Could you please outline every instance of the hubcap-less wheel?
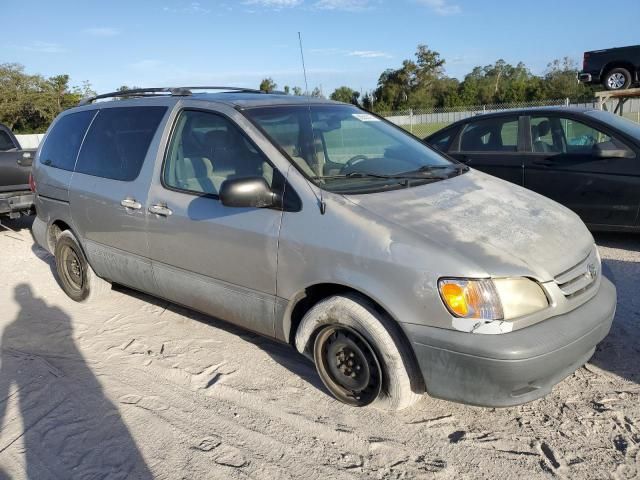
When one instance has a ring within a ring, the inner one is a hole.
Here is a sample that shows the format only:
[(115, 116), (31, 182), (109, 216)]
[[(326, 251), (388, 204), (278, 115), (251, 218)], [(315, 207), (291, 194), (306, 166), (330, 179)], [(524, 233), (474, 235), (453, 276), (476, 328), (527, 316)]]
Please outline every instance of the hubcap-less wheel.
[(382, 372), (376, 354), (364, 338), (353, 329), (342, 326), (332, 326), (324, 328), (317, 336), (314, 345), (314, 359), (321, 378), (325, 385), (337, 399), (347, 404), (355, 406), (364, 406), (370, 404), (379, 396), (382, 385)]
[(617, 72), (612, 74), (608, 77), (607, 84), (610, 89), (615, 90), (623, 88), (626, 82), (626, 77), (621, 73)]
[(61, 253), (62, 257), (62, 261), (61, 263), (63, 267), (61, 272), (68, 287), (77, 292), (81, 292), (84, 284), (84, 275), (82, 263), (76, 252), (70, 247), (65, 245), (62, 249)]

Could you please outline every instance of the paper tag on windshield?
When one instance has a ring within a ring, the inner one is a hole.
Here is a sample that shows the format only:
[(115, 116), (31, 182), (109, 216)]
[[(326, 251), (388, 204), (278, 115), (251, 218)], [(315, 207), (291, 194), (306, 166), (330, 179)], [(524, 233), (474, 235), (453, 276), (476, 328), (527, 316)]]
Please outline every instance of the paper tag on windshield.
[(362, 113), (364, 114), (352, 114), (355, 118), (363, 122), (376, 122), (380, 121), (379, 119), (374, 116), (370, 114)]

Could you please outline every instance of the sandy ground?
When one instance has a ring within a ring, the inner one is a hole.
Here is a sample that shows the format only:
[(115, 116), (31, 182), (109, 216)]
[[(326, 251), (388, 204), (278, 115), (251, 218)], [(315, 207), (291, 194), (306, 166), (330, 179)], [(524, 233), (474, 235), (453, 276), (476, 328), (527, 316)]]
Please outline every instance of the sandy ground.
[(614, 327), (589, 364), (557, 386), (549, 397), (520, 407), (499, 410), (476, 408), (425, 398), (414, 407), (396, 414), (345, 407), (330, 398), (317, 378), (313, 366), (288, 347), (242, 331), (225, 324), (124, 289), (114, 290), (107, 300), (87, 305), (74, 304), (60, 291), (51, 272), (52, 258), (33, 245), (26, 221), (9, 223), (16, 232), (0, 232), (0, 324), (2, 356), (0, 367), (0, 478), (61, 479), (82, 478), (237, 479), (474, 478), (526, 479), (547, 478), (640, 478), (640, 296), (640, 236), (606, 234), (596, 236), (606, 263), (618, 286), (619, 305)]

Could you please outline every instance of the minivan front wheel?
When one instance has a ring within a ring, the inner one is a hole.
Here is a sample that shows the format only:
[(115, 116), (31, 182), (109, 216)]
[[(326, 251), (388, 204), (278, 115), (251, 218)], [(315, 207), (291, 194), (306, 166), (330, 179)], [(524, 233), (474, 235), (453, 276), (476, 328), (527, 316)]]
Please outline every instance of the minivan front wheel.
[(345, 404), (361, 407), (368, 405), (387, 410), (399, 410), (409, 407), (421, 398), (424, 391), (424, 383), (415, 363), (411, 359), (410, 348), (390, 319), (369, 300), (355, 292), (329, 297), (317, 303), (305, 314), (296, 332), (295, 343), (298, 351), (312, 356), (321, 379), (331, 394)]
[(382, 372), (377, 355), (367, 341), (353, 329), (345, 326), (329, 326), (324, 328), (317, 334), (314, 344), (314, 360), (319, 374), (324, 384), (335, 397), (342, 402), (354, 406), (365, 406), (376, 400), (380, 394), (382, 383)]
[(56, 241), (55, 250), (55, 256), (57, 277), (61, 287), (68, 296), (75, 301), (80, 302), (91, 300), (103, 295), (111, 289), (110, 284), (97, 276), (87, 261), (85, 256), (74, 235), (68, 230), (59, 234)]

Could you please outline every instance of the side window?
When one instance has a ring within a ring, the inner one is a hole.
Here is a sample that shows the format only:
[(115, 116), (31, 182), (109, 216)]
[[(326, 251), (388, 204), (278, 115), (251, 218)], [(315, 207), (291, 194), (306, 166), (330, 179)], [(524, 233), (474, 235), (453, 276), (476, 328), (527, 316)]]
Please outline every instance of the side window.
[(532, 143), (533, 151), (538, 153), (591, 154), (595, 146), (599, 145), (604, 148), (623, 149), (629, 149), (624, 143), (599, 130), (571, 118), (553, 117), (533, 117), (531, 121)]
[(77, 161), (76, 172), (94, 176), (123, 181), (133, 181), (138, 176), (155, 132), (167, 109), (167, 107), (153, 106), (151, 107), (126, 107), (104, 108), (100, 110), (91, 126), (82, 147)]
[(0, 151), (7, 151), (12, 149), (16, 147), (15, 146), (11, 138), (8, 133), (3, 130), (0, 130)]
[(88, 110), (80, 112), (69, 114), (58, 120), (52, 129), (47, 135), (39, 155), (39, 162), (45, 165), (69, 171), (73, 171), (78, 154), (79, 149), (87, 129), (97, 110)]
[(552, 152), (561, 153), (565, 151), (564, 146), (563, 137), (559, 122), (557, 118), (541, 117), (531, 117), (530, 124), (533, 152), (540, 153)]
[(518, 124), (519, 122), (517, 117), (509, 117), (507, 118), (493, 118), (470, 123), (465, 126), (461, 138), (460, 147), (460, 151), (475, 152), (516, 152), (518, 143)]
[(234, 124), (221, 115), (207, 112), (186, 110), (182, 112), (176, 123), (169, 145), (163, 173), (163, 178), (165, 186), (199, 194), (217, 195), (221, 185), (226, 179), (248, 177), (262, 177), (272, 186), (274, 170), (264, 157), (246, 138)]
[(449, 144), (455, 131), (448, 130), (444, 132), (438, 133), (434, 135), (430, 138), (428, 143), (432, 146), (438, 150), (443, 152), (447, 152)]

